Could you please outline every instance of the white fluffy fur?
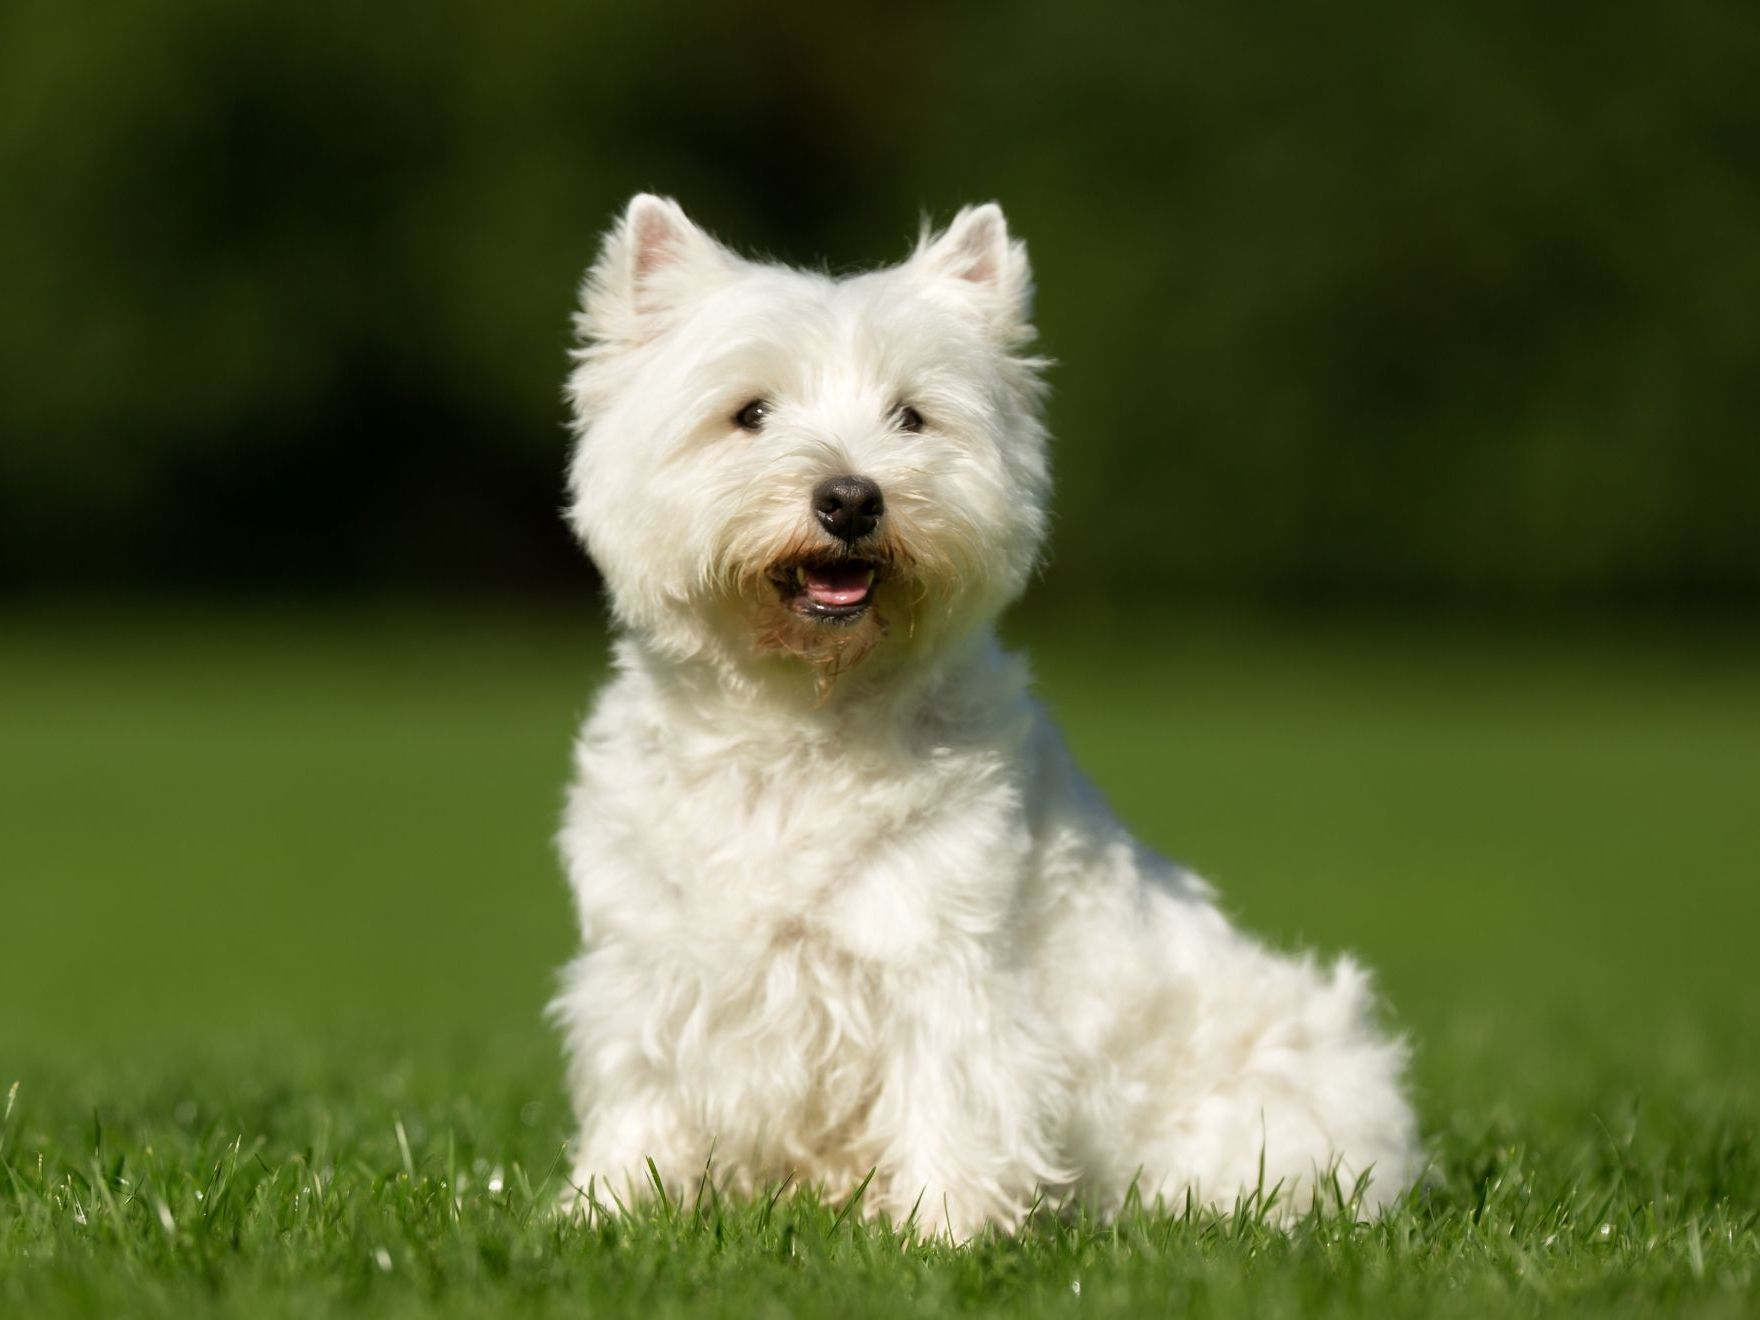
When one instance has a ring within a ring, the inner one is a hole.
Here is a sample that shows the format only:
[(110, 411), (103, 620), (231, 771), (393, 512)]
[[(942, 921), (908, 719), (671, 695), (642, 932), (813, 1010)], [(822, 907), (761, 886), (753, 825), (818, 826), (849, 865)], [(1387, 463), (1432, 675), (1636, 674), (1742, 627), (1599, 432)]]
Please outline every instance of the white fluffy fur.
[[(1414, 1123), (1400, 1087), (1403, 1049), (1377, 1029), (1365, 973), (1274, 954), (1229, 926), (1202, 881), (1137, 845), (1078, 771), (991, 626), (1027, 582), (1044, 538), (1049, 487), (1037, 362), (1020, 354), (1031, 335), (1027, 257), (994, 204), (968, 209), (897, 267), (840, 279), (742, 260), (707, 237), (671, 201), (640, 195), (609, 236), (585, 286), (571, 396), (577, 423), (570, 516), (605, 577), (620, 628), (615, 675), (583, 728), (561, 841), (586, 943), (557, 1000), (580, 1125), (571, 1196), (609, 1206), (651, 1194), (648, 1159), (673, 1195), (692, 1191), (707, 1170), (722, 1188), (747, 1192), (794, 1178), (842, 1196), (874, 1170), (862, 1207), (960, 1238), (989, 1223), (1013, 1227), (1040, 1195), (1116, 1209), (1135, 1181), (1144, 1197), (1230, 1208), (1261, 1186), (1298, 1211), (1336, 1174), (1346, 1187), (1367, 1174), (1371, 1207), (1402, 1191), (1414, 1174)], [(884, 490), (891, 562), (870, 616), (853, 630), (787, 617), (769, 571), (831, 544), (808, 507), (814, 483), (842, 472), (868, 476)], [(775, 409), (757, 435), (730, 420), (754, 397)], [(906, 403), (927, 421), (914, 433), (896, 420)]]

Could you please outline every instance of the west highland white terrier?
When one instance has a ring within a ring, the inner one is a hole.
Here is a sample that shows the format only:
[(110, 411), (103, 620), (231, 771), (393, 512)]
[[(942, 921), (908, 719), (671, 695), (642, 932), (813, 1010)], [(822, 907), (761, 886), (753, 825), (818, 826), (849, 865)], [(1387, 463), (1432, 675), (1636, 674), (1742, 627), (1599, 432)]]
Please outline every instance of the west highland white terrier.
[(749, 1194), (796, 1179), (840, 1198), (867, 1184), (861, 1209), (959, 1240), (990, 1224), (1012, 1229), (1041, 1200), (1116, 1211), (1134, 1185), (1146, 1201), (1297, 1213), (1340, 1184), (1374, 1209), (1415, 1176), (1415, 1126), (1401, 1087), (1403, 1048), (1377, 1028), (1367, 976), (1347, 959), (1328, 966), (1271, 952), (1230, 926), (1203, 881), (1138, 845), (1072, 763), (1017, 659), (997, 647), (994, 620), (1025, 587), (1045, 541), (1049, 483), (1026, 254), (994, 204), (966, 209), (898, 266), (842, 278), (744, 260), (708, 237), (669, 199), (638, 195), (609, 235), (585, 283), (570, 391), (577, 438), (570, 475), (572, 523), (604, 576), (618, 628), (614, 675), (583, 727), (560, 841), (586, 942), (553, 1007), (565, 1035), (580, 1130), (569, 1198), (584, 1213), (702, 1186)]

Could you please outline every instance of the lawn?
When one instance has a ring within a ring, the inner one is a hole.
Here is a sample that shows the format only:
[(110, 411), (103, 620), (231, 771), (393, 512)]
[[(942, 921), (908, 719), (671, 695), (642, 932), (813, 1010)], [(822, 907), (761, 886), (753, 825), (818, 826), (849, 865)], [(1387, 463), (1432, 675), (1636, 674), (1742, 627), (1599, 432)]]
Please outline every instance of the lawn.
[(1468, 626), (1039, 619), (1016, 627), (1083, 763), (1145, 838), (1212, 876), (1244, 923), (1280, 942), (1355, 949), (1378, 970), (1392, 1019), (1415, 1041), (1414, 1084), (1434, 1163), (1429, 1184), (1387, 1221), (1315, 1220), (1284, 1236), (1252, 1223), (1135, 1211), (1113, 1226), (1044, 1216), (1019, 1237), (953, 1249), (909, 1243), (802, 1195), (751, 1206), (702, 1198), (587, 1231), (547, 1216), (568, 1131), (556, 1045), (540, 1016), (554, 969), (571, 951), (571, 915), (550, 847), (571, 730), (603, 668), (604, 637), (591, 613), (361, 609), (291, 612), (13, 612), (0, 641), (0, 1314), (838, 1314), (1630, 1314), (1745, 1315), (1760, 1312), (1760, 975), (1760, 636), (1632, 624), (1553, 632)]

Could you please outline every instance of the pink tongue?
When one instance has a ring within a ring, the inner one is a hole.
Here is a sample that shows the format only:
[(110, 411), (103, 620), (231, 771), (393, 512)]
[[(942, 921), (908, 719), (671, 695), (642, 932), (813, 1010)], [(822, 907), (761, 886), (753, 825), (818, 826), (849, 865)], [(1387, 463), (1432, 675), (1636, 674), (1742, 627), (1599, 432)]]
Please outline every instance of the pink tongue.
[(866, 598), (869, 590), (869, 571), (866, 567), (850, 565), (811, 567), (804, 570), (804, 580), (808, 597), (816, 603), (833, 606), (845, 606), (859, 603)]

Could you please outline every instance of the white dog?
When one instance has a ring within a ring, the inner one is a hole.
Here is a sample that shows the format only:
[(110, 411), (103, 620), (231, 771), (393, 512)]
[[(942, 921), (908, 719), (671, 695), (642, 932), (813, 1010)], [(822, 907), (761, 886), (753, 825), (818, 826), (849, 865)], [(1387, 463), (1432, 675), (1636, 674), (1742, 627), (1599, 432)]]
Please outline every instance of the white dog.
[(1021, 351), (1032, 336), (1028, 260), (994, 204), (967, 209), (899, 266), (841, 279), (744, 260), (716, 243), (668, 200), (638, 195), (609, 236), (585, 284), (571, 394), (579, 440), (571, 466), (572, 521), (606, 580), (618, 624), (615, 676), (583, 728), (561, 841), (586, 943), (556, 1002), (581, 1129), (570, 1197), (609, 1208), (652, 1193), (691, 1194), (704, 1176), (743, 1193), (796, 1179), (845, 1196), (872, 1174), (862, 1209), (960, 1239), (989, 1222), (1009, 1229), (1043, 1196), (1115, 1211), (1135, 1183), (1145, 1199), (1230, 1209), (1261, 1189), (1288, 1214), (1366, 1176), (1371, 1208), (1400, 1192), (1415, 1174), (1414, 1123), (1400, 1086), (1403, 1049), (1377, 1029), (1364, 972), (1275, 955), (1232, 928), (1201, 881), (1138, 846), (1075, 767), (992, 624), (1028, 581), (1045, 539), (1049, 482), (1038, 362)]

